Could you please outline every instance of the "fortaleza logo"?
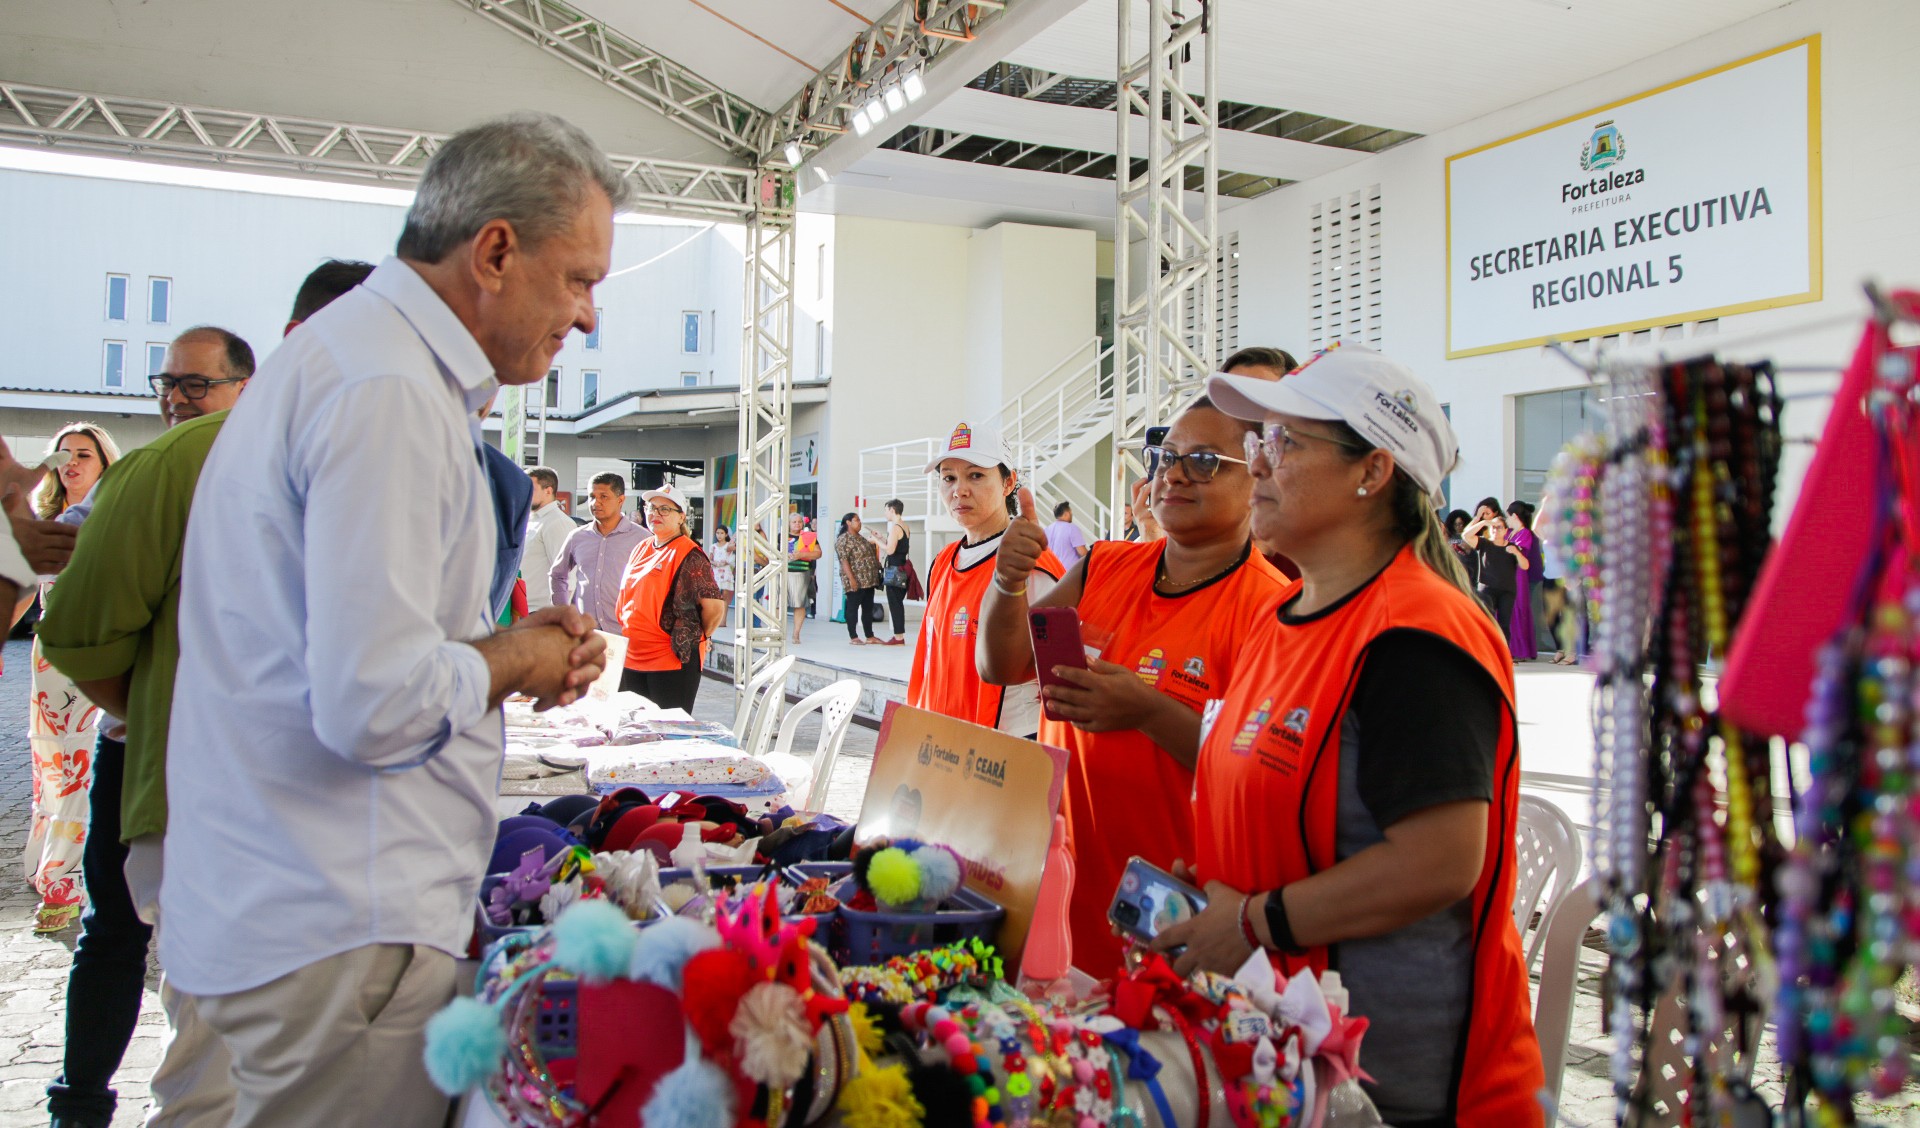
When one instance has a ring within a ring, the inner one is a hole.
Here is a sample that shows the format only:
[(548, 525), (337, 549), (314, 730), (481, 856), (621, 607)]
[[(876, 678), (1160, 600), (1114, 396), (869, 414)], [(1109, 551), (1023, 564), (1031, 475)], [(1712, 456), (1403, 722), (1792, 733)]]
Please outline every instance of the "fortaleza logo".
[(1006, 761), (977, 755), (973, 750), (969, 750), (963, 770), (963, 778), (977, 778), (995, 787), (1004, 787), (1006, 780)]
[[(1583, 171), (1601, 172), (1620, 162), (1626, 154), (1625, 137), (1611, 120), (1597, 124), (1581, 152), (1580, 165)], [(1563, 183), (1561, 201), (1567, 203), (1620, 190), (1642, 183), (1645, 178), (1645, 169), (1638, 168), (1631, 170), (1622, 170), (1595, 177), (1584, 183)]]
[(1375, 402), (1382, 408), (1405, 429), (1412, 433), (1419, 433), (1422, 427), (1415, 415), (1419, 403), (1415, 394), (1411, 389), (1403, 389), (1391, 394), (1379, 390), (1374, 393)]

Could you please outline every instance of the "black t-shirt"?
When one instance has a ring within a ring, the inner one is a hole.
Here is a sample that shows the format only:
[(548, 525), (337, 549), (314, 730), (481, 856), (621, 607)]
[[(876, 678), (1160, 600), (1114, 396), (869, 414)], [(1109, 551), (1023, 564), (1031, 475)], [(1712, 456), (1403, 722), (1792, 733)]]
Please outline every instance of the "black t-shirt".
[[(1502, 714), (1499, 688), (1482, 666), (1454, 642), (1421, 630), (1397, 629), (1384, 632), (1370, 645), (1349, 707), (1360, 733), (1358, 784), (1360, 797), (1382, 830), (1410, 813), (1439, 804), (1467, 799), (1491, 800), (1493, 768), (1499, 740)], [(1283, 622), (1305, 623), (1334, 613), (1362, 589), (1308, 616), (1295, 616), (1282, 609)]]
[(1508, 545), (1496, 545), (1489, 537), (1481, 537), (1475, 550), (1479, 563), (1477, 578), (1479, 585), (1487, 590), (1508, 592), (1517, 591), (1518, 560), (1508, 549)]

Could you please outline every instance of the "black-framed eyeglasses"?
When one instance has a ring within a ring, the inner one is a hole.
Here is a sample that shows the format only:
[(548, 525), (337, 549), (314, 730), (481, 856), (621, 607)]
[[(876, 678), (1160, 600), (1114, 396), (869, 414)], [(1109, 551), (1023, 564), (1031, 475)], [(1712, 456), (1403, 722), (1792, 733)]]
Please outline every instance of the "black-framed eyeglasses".
[(151, 376), (149, 382), (157, 396), (164, 398), (177, 388), (187, 400), (196, 401), (204, 398), (211, 387), (245, 382), (246, 378), (209, 378), (197, 375), (172, 376), (163, 374)]
[(1195, 482), (1204, 483), (1212, 480), (1224, 462), (1247, 466), (1247, 460), (1210, 451), (1176, 452), (1163, 446), (1150, 446), (1145, 449), (1145, 453), (1154, 467), (1156, 476), (1164, 476), (1176, 465), (1184, 465), (1187, 476)]
[(1283, 463), (1287, 453), (1301, 446), (1300, 439), (1312, 439), (1355, 450), (1366, 450), (1366, 447), (1348, 440), (1307, 432), (1295, 431), (1282, 424), (1272, 423), (1266, 425), (1261, 433), (1248, 432), (1244, 439), (1245, 452), (1249, 462), (1257, 454), (1263, 456), (1270, 467), (1278, 468)]
[(668, 505), (651, 504), (646, 507), (647, 512), (651, 515), (658, 516), (678, 514), (682, 512), (679, 508)]

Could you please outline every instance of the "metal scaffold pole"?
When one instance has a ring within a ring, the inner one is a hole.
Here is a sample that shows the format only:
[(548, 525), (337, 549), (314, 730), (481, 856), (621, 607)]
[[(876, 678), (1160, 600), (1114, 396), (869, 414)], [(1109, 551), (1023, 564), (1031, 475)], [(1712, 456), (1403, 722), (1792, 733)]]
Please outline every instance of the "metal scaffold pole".
[(786, 652), (788, 603), (785, 575), (788, 561), (786, 523), (789, 494), (795, 251), (793, 178), (790, 169), (764, 169), (760, 174), (756, 210), (746, 227), (744, 321), (739, 426), (739, 516), (736, 591), (732, 617), (738, 726), (744, 727), (751, 679)]
[[(1168, 422), (1177, 407), (1215, 369), (1215, 293), (1218, 247), (1217, 42), (1220, 0), (1147, 0), (1147, 25), (1136, 33), (1132, 2), (1118, 3), (1117, 208), (1115, 239), (1116, 348), (1114, 357), (1117, 497), (1124, 500), (1131, 481), (1146, 469), (1138, 452), (1147, 428)], [(1120, 535), (1124, 506), (1115, 505), (1111, 533)], [(1189, 187), (1190, 170), (1197, 170), (1197, 183)]]

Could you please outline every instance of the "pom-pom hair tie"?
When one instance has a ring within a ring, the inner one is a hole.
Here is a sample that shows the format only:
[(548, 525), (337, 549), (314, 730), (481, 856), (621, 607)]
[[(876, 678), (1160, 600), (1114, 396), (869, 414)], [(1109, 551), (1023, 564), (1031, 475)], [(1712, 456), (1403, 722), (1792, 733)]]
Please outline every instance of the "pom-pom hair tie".
[(428, 1075), (438, 1089), (450, 1096), (457, 1096), (478, 1086), (497, 1069), (507, 1050), (507, 1038), (499, 1015), (494, 1008), (476, 999), (463, 997), (455, 999), (427, 1023), (424, 1059)]
[(881, 903), (894, 906), (910, 905), (921, 897), (921, 867), (911, 855), (896, 847), (889, 847), (875, 852), (867, 868), (868, 883), (876, 899)]
[(627, 973), (633, 978), (651, 983), (677, 993), (681, 991), (683, 970), (690, 959), (698, 953), (720, 946), (720, 938), (712, 928), (688, 918), (671, 916), (639, 932)]
[(697, 1059), (687, 1061), (660, 1079), (641, 1112), (640, 1122), (647, 1128), (731, 1128), (734, 1122), (734, 1088), (723, 1071), (706, 1061)]
[(590, 984), (603, 984), (628, 971), (638, 939), (638, 933), (623, 911), (605, 900), (588, 900), (572, 905), (554, 924), (552, 930), (555, 942), (554, 962)]

